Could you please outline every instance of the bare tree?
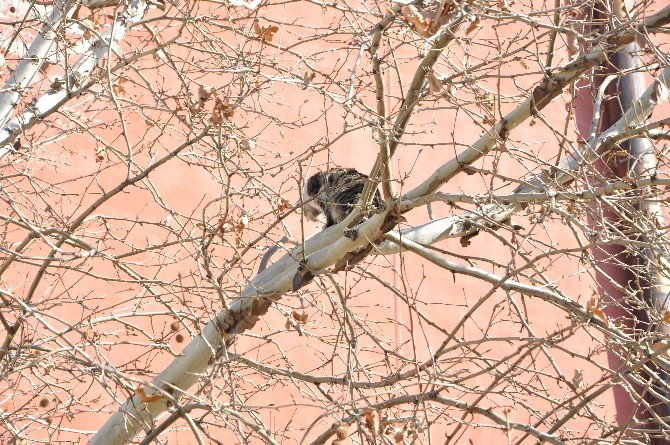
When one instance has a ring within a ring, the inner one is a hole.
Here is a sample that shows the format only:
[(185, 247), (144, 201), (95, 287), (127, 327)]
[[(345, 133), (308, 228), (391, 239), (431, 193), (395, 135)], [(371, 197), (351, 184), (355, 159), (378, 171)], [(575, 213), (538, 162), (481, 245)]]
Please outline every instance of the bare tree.
[[(2, 254), (0, 300), (3, 443), (86, 441), (92, 444), (165, 443), (174, 438), (190, 443), (454, 443), (483, 438), (511, 443), (641, 443), (670, 441), (668, 327), (667, 162), (670, 8), (661, 2), (587, 1), (573, 4), (539, 1), (310, 2), (121, 0), (14, 1), (2, 7), (0, 121)], [(313, 172), (352, 165), (370, 175), (356, 209), (341, 223), (323, 230), (303, 217), (299, 191)], [(385, 203), (373, 216), (364, 216), (379, 186)]]

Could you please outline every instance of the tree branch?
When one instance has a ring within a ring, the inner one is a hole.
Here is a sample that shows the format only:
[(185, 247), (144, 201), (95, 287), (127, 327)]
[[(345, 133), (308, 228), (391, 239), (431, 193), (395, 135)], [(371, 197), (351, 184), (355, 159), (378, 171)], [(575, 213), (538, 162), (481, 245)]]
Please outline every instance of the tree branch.
[[(76, 97), (91, 86), (91, 74), (104, 58), (108, 56), (111, 47), (121, 40), (129, 29), (136, 23), (141, 20), (147, 10), (147, 2), (143, 0), (132, 0), (109, 28), (90, 43), (84, 53), (74, 65), (69, 73), (53, 82), (50, 88), (31, 105), (24, 110), (21, 115), (6, 123), (0, 130), (0, 160), (13, 150), (11, 142), (34, 125), (57, 110), (70, 99)], [(0, 95), (0, 105), (3, 99)]]

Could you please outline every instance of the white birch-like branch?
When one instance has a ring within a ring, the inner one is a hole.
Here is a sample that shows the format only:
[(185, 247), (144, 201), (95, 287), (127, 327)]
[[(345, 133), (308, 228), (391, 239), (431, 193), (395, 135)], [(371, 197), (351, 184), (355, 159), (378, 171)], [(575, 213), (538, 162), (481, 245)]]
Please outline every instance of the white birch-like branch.
[(348, 253), (362, 248), (382, 234), (378, 232), (386, 217), (384, 212), (373, 216), (358, 227), (358, 234), (354, 240), (343, 236), (344, 222), (321, 232), (307, 241), (304, 248), (298, 247), (280, 261), (259, 274), (247, 285), (238, 298), (232, 301), (229, 309), (221, 312), (203, 328), (201, 335), (195, 338), (173, 362), (148, 385), (147, 393), (164, 395), (159, 402), (143, 403), (136, 395), (128, 400), (108, 421), (90, 441), (89, 445), (122, 445), (132, 439), (142, 428), (151, 429), (152, 421), (183, 395), (203, 374), (218, 351), (237, 334), (254, 326), (259, 317), (267, 311), (271, 303), (279, 299), (281, 295), (293, 289), (296, 278), (306, 271), (319, 271), (334, 265)]
[[(657, 105), (667, 99), (670, 86), (670, 67), (665, 69), (653, 83), (618, 121), (594, 140), (562, 161), (551, 176), (544, 172), (536, 175), (514, 191), (515, 195), (537, 192), (555, 194), (555, 188), (565, 185), (571, 182), (584, 164), (595, 160), (615, 142), (628, 133), (630, 128), (643, 127), (645, 120)], [(416, 227), (410, 228), (402, 231), (402, 236), (418, 243), (428, 245), (445, 239), (466, 236), (477, 232), (479, 223), (493, 225), (506, 220), (513, 214), (523, 209), (524, 205), (523, 200), (515, 200), (509, 204), (490, 204), (482, 207), (480, 212), (437, 219)], [(397, 244), (386, 241), (377, 246), (377, 253), (384, 254), (398, 253), (400, 248)], [(459, 167), (450, 162), (437, 171), (443, 170), (443, 177), (450, 178)], [(403, 199), (409, 206), (413, 199), (419, 199), (415, 189), (407, 194)], [(426, 190), (433, 189), (432, 185), (424, 186), (437, 175), (433, 174), (429, 179), (419, 186)], [(479, 142), (472, 146), (485, 146), (489, 141)], [(494, 138), (488, 132), (482, 139)], [(399, 209), (403, 211), (403, 201)]]
[[(220, 312), (169, 366), (148, 385), (149, 394), (163, 394), (161, 401), (144, 403), (138, 397), (131, 397), (108, 421), (89, 443), (93, 445), (119, 445), (129, 442), (142, 428), (150, 429), (154, 419), (167, 409), (168, 403), (172, 404), (184, 395), (206, 370), (211, 360), (223, 346), (238, 334), (254, 326), (258, 318), (266, 312), (272, 302), (279, 300), (284, 293), (295, 289), (296, 278), (309, 271), (319, 271), (335, 265), (348, 253), (363, 248), (381, 235), (380, 229), (387, 216), (386, 212), (375, 215), (357, 227), (357, 236), (353, 240), (343, 235), (346, 221), (325, 230), (306, 241), (304, 247), (299, 246), (280, 260), (255, 277), (236, 299), (231, 302), (230, 309)], [(542, 298), (581, 318), (594, 318), (581, 305), (552, 291), (521, 283), (504, 281), (500, 286)], [(634, 115), (634, 110), (650, 112), (657, 102), (655, 92), (658, 87), (652, 87), (630, 111)], [(626, 128), (620, 121), (602, 135), (597, 146), (601, 146)], [(630, 340), (626, 334), (598, 319), (591, 321), (625, 341)], [(467, 219), (457, 220), (455, 216), (448, 225), (453, 230), (463, 230), (468, 223)], [(403, 231), (403, 241), (413, 242), (418, 228)], [(497, 205), (492, 208), (504, 214), (508, 212), (512, 213), (516, 206), (511, 204), (506, 210)], [(500, 281), (499, 277), (475, 274), (479, 278), (495, 282)], [(629, 125), (638, 125), (638, 118), (633, 118), (627, 114), (621, 120), (628, 119)], [(589, 158), (595, 150), (585, 150), (579, 159)], [(662, 77), (664, 82), (670, 80), (670, 68)], [(395, 253), (399, 250), (387, 249), (385, 253)], [(397, 234), (391, 232), (390, 236), (400, 240)], [(443, 238), (434, 236), (432, 243)], [(472, 269), (468, 267), (467, 274), (472, 275)], [(477, 229), (470, 223), (473, 231)], [(578, 159), (574, 155), (570, 159)]]
[[(229, 309), (221, 311), (165, 370), (152, 380), (146, 391), (148, 395), (161, 394), (160, 401), (144, 403), (136, 396), (131, 397), (107, 422), (90, 441), (91, 445), (123, 445), (144, 429), (150, 430), (157, 417), (179, 401), (206, 371), (213, 359), (237, 334), (253, 327), (259, 318), (286, 292), (297, 289), (309, 281), (308, 276), (339, 263), (350, 253), (364, 249), (383, 234), (382, 228), (387, 221), (389, 209), (374, 215), (356, 227), (354, 239), (344, 236), (344, 229), (353, 217), (353, 213), (344, 221), (317, 234), (256, 276), (231, 303)], [(609, 53), (632, 39), (632, 31), (611, 38), (590, 53), (571, 63), (563, 70), (546, 78), (533, 92), (530, 98), (499, 122), (495, 127), (455, 160), (441, 167), (425, 181), (406, 195), (405, 200), (409, 203), (436, 190), (462, 169), (464, 165), (474, 162), (504, 140), (507, 133), (559, 95), (563, 88), (600, 61)], [(552, 181), (564, 184), (585, 160), (595, 158), (598, 147), (606, 147), (611, 140), (631, 126), (639, 125), (659, 100), (659, 84), (665, 85), (670, 76), (664, 73), (653, 89), (645, 93), (637, 105), (609, 130), (601, 135), (596, 145), (577, 152), (563, 163)], [(569, 311), (572, 315), (591, 322), (626, 344), (633, 341), (628, 335), (591, 314), (579, 304), (557, 293), (521, 283), (509, 283), (505, 281), (501, 285), (545, 299)], [(429, 244), (457, 233), (461, 236), (477, 229), (468, 221), (468, 217), (454, 217), (429, 223), (421, 227), (403, 231), (403, 239)], [(485, 210), (485, 214), (492, 219), (502, 221), (521, 207), (513, 204), (509, 206), (492, 205)], [(539, 189), (549, 181), (542, 174), (529, 180), (517, 193)], [(655, 16), (647, 20), (651, 25), (664, 22)], [(662, 11), (664, 21), (670, 16), (670, 6)], [(384, 250), (384, 242), (379, 252), (396, 253), (394, 249)], [(479, 278), (500, 281), (499, 277), (483, 276)], [(670, 364), (664, 359), (663, 366), (669, 368)]]
[(128, 30), (143, 17), (147, 9), (147, 0), (132, 0), (107, 30), (89, 43), (84, 53), (64, 77), (55, 81), (47, 91), (37, 99), (18, 116), (5, 124), (0, 130), (0, 160), (13, 150), (11, 142), (45, 117), (57, 110), (69, 100), (85, 91), (91, 84), (91, 75), (94, 70), (109, 53), (111, 49), (123, 38)]
[(25, 90), (32, 82), (54, 45), (59, 31), (64, 25), (67, 19), (72, 16), (79, 2), (78, 0), (58, 0), (29, 49), (17, 66), (10, 75), (8, 80), (0, 92), (0, 126), (4, 125), (20, 102)]

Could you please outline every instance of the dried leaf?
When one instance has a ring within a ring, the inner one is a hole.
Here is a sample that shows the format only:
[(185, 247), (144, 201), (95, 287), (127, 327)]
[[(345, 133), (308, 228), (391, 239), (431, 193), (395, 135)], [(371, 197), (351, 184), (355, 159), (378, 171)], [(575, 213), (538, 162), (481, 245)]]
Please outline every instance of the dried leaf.
[(276, 207), (278, 212), (282, 213), (290, 208), (291, 206), (289, 202), (286, 198), (282, 197), (280, 197), (276, 203)]
[(213, 124), (218, 125), (222, 124), (225, 117), (228, 121), (233, 114), (232, 108), (228, 105), (221, 102), (221, 103), (216, 105), (213, 110), (210, 120)]
[(471, 241), (470, 241), (473, 237), (477, 235), (477, 233), (475, 233), (468, 235), (464, 236), (459, 239), (461, 246), (465, 248), (471, 245)]
[(573, 385), (577, 388), (581, 388), (583, 385), (583, 370), (580, 368), (576, 368), (574, 372), (574, 374), (572, 380)]
[(347, 438), (349, 434), (349, 425), (345, 424), (341, 424), (336, 428), (335, 433), (336, 437), (340, 440), (343, 440)]
[(253, 139), (249, 138), (250, 139), (245, 139), (240, 142), (240, 145), (244, 151), (253, 150), (256, 146), (255, 142)]
[(667, 311), (664, 313), (663, 322), (670, 323), (670, 311)]
[(414, 5), (407, 5), (402, 8), (402, 13), (405, 18), (409, 23), (413, 25), (418, 34), (424, 37), (430, 37), (431, 35), (429, 22)]
[(434, 94), (439, 92), (442, 88), (443, 86), (442, 82), (438, 79), (434, 72), (431, 70), (432, 71), (428, 72), (427, 77), (429, 89), (430, 94)]
[(87, 327), (82, 333), (84, 338), (92, 341), (98, 338), (99, 336), (97, 332), (92, 329), (93, 328)]
[(598, 305), (598, 297), (595, 295), (593, 295), (589, 300), (587, 303), (586, 309), (588, 313), (593, 313), (593, 308), (597, 307)]
[(665, 353), (666, 355), (670, 355), (670, 351), (668, 349), (668, 342), (667, 340), (663, 340), (657, 342), (652, 345), (651, 346), (651, 350), (656, 353)]
[(230, 229), (231, 225), (227, 223), (225, 219), (223, 218), (219, 218), (217, 225), (217, 235), (222, 239), (224, 238), (226, 231)]
[(219, 125), (223, 123), (223, 117), (221, 113), (216, 110), (215, 109), (210, 117), (210, 122), (215, 125)]
[(479, 27), (480, 21), (480, 20), (481, 19), (477, 18), (473, 21), (472, 21), (466, 30), (465, 34), (468, 35), (470, 34)]
[(306, 71), (303, 77), (303, 89), (307, 88), (311, 83), (315, 76), (315, 73), (310, 71)]
[(605, 324), (610, 324), (606, 316), (603, 311), (599, 307), (600, 305), (598, 297), (594, 295), (589, 301), (586, 308), (587, 312), (596, 316), (605, 322)]
[(380, 421), (378, 412), (376, 410), (369, 408), (364, 408), (363, 412), (366, 425), (373, 435), (377, 436), (380, 426)]
[(199, 101), (203, 104), (211, 99), (214, 93), (214, 92), (213, 88), (209, 87), (206, 88), (202, 86), (198, 86), (198, 97)]
[(295, 310), (293, 310), (291, 314), (293, 319), (297, 322), (302, 324), (306, 323), (309, 318), (309, 315), (303, 311), (299, 312)]
[(218, 118), (225, 117), (228, 121), (233, 117), (234, 113), (234, 108), (229, 104), (218, 97), (217, 97), (215, 101), (213, 112), (213, 117), (215, 114), (219, 116)]
[(147, 394), (143, 387), (139, 386), (135, 389), (135, 395), (144, 403), (148, 403), (157, 402), (161, 400), (162, 396), (158, 394), (152, 395), (151, 396)]
[(268, 42), (272, 42), (274, 35), (279, 29), (276, 25), (261, 26), (258, 20), (255, 20), (253, 24), (254, 31), (263, 41)]
[(394, 435), (394, 439), (396, 444), (401, 444), (404, 442), (405, 436), (405, 431), (400, 429), (396, 431)]
[(60, 89), (63, 85), (63, 79), (59, 78), (55, 78), (51, 85), (50, 86), (51, 89), (56, 91)]

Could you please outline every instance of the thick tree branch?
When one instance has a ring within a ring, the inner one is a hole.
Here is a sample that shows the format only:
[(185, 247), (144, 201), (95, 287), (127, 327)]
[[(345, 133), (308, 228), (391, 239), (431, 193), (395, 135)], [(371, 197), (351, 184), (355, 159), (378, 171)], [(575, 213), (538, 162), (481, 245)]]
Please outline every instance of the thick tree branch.
[(58, 0), (52, 9), (51, 13), (25, 55), (11, 74), (8, 80), (0, 92), (0, 126), (5, 124), (14, 110), (18, 105), (23, 95), (44, 63), (67, 19), (72, 16), (79, 2), (78, 0)]
[[(38, 98), (18, 116), (4, 125), (0, 129), (0, 160), (13, 150), (11, 142), (33, 126), (57, 110), (71, 99), (76, 97), (91, 86), (91, 75), (100, 62), (108, 56), (110, 49), (119, 42), (130, 28), (142, 18), (147, 10), (147, 2), (143, 0), (132, 0), (109, 28), (90, 43), (84, 53), (78, 60), (67, 75), (53, 82), (50, 88), (43, 95)], [(3, 102), (0, 95), (0, 107)]]
[[(670, 85), (670, 68), (666, 68), (646, 91), (614, 125), (599, 135), (591, 144), (573, 153), (565, 159), (550, 173), (543, 172), (532, 177), (514, 191), (514, 195), (537, 192), (555, 194), (555, 189), (572, 182), (584, 164), (593, 161), (610, 149), (615, 142), (620, 140), (629, 133), (630, 128), (640, 128), (657, 105), (667, 99)], [(461, 215), (430, 221), (420, 226), (404, 230), (403, 236), (421, 244), (431, 244), (443, 239), (466, 236), (477, 232), (477, 226), (472, 223), (473, 219), (480, 219), (483, 224), (500, 223), (523, 208), (522, 202), (514, 201), (507, 205), (491, 204), (482, 207), (480, 215)], [(409, 204), (415, 199), (421, 199), (420, 191), (433, 189), (431, 179), (441, 175), (434, 174), (427, 181), (405, 195), (399, 207), (404, 210), (403, 203)], [(437, 171), (442, 170), (448, 178), (460, 168), (451, 161)], [(397, 246), (384, 242), (378, 248), (378, 253), (387, 254), (397, 251)], [(476, 143), (473, 147), (482, 145), (482, 143)]]

